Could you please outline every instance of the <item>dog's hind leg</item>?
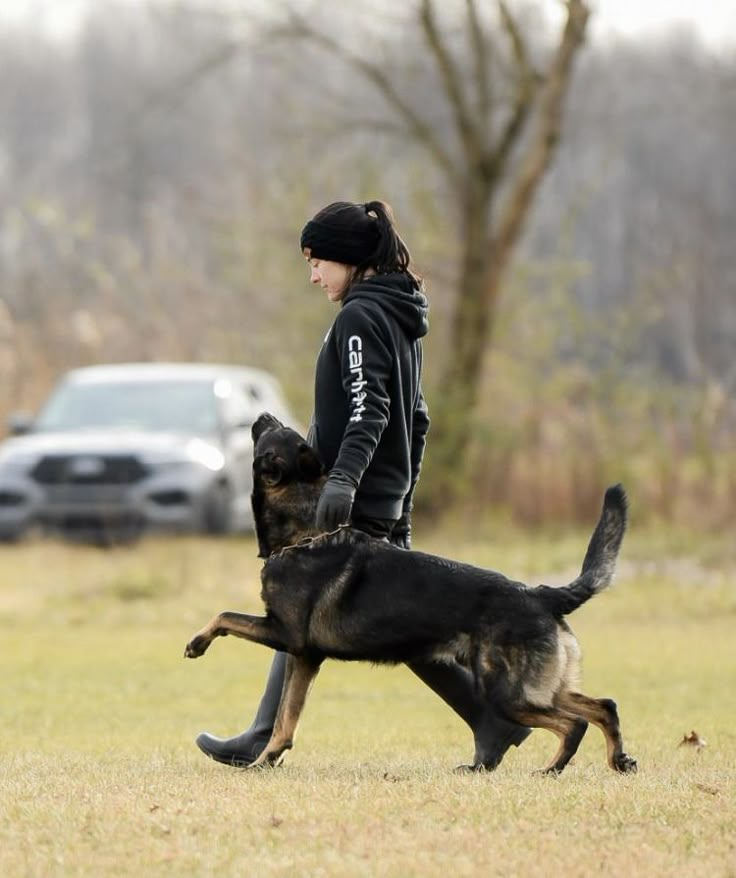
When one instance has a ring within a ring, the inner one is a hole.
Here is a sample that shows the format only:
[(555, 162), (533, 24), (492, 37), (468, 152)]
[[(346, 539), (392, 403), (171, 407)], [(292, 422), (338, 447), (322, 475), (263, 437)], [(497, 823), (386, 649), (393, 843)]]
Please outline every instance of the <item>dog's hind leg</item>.
[(576, 752), (586, 732), (588, 724), (584, 719), (554, 708), (527, 708), (510, 712), (515, 721), (526, 726), (543, 728), (553, 732), (559, 738), (559, 747), (557, 752), (550, 762), (539, 773), (558, 774), (564, 769)]
[(616, 703), (610, 699), (595, 699), (576, 692), (566, 692), (560, 696), (558, 703), (561, 708), (587, 720), (600, 728), (606, 739), (608, 764), (613, 770), (624, 773), (633, 773), (637, 771), (637, 761), (624, 752), (619, 720)]
[(271, 738), (263, 751), (255, 762), (248, 766), (249, 769), (265, 766), (276, 766), (287, 749), (292, 748), (299, 720), (305, 704), (308, 693), (319, 671), (322, 660), (290, 655), (287, 660), (287, 664), (281, 698)]
[(571, 717), (572, 722), (572, 726), (568, 733), (560, 736), (560, 743), (558, 751), (553, 759), (550, 763), (544, 770), (545, 773), (559, 774), (565, 768), (577, 751), (582, 740), (587, 731), (588, 725), (587, 721), (579, 717)]

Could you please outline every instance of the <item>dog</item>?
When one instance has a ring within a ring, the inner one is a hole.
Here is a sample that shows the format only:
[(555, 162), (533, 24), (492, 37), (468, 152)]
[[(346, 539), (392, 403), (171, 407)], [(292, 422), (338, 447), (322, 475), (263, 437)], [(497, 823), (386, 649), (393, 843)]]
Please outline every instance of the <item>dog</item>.
[[(253, 426), (254, 455), (252, 501), (260, 556), (266, 559), (262, 572), (262, 597), (267, 611), (263, 617), (225, 611), (214, 617), (186, 646), (185, 657), (201, 657), (215, 638), (231, 634), (289, 654), (283, 690), (271, 740), (252, 766), (276, 765), (291, 746), (311, 686), (325, 658), (393, 664), (421, 660), (458, 660), (472, 671), (478, 692), (508, 718), (524, 726), (550, 729), (560, 740), (558, 751), (542, 772), (559, 774), (574, 756), (590, 721), (606, 736), (608, 766), (620, 773), (636, 772), (638, 763), (624, 751), (616, 703), (610, 699), (594, 699), (578, 690), (580, 649), (565, 617), (610, 584), (626, 526), (627, 500), (621, 484), (606, 490), (601, 516), (590, 540), (580, 576), (565, 587), (529, 587), (495, 572), (425, 553), (402, 549), (345, 525), (330, 533), (317, 533), (314, 524), (316, 504), (326, 477), (322, 462), (304, 438), (269, 414), (262, 414)], [(475, 770), (491, 767), (476, 763)]]

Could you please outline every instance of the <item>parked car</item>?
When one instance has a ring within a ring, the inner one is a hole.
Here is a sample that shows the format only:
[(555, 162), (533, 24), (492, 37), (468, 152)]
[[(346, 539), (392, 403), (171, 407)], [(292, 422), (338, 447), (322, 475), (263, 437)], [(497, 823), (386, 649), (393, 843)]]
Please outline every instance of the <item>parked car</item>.
[(251, 503), (252, 455), (251, 424), (266, 409), (289, 425), (297, 426), (275, 379), (266, 372), (241, 366), (172, 363), (103, 365), (78, 369), (64, 375), (35, 420), (16, 418), (10, 423), (13, 436), (0, 443), (0, 540), (15, 540), (33, 525), (103, 542), (129, 540), (151, 528), (219, 534), (253, 529)]

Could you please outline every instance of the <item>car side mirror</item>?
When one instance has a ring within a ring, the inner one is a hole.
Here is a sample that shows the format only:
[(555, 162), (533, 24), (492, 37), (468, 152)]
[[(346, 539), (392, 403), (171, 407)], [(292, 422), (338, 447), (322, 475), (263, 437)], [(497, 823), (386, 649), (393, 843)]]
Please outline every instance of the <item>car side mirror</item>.
[(7, 424), (10, 435), (17, 436), (23, 435), (31, 431), (34, 421), (33, 416), (26, 412), (16, 412), (10, 414), (7, 420)]

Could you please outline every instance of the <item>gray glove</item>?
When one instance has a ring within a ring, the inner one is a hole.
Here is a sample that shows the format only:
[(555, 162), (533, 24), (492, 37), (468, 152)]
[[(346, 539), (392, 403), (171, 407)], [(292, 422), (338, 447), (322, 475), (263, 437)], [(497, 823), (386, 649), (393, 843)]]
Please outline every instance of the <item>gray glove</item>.
[(349, 522), (351, 512), (356, 489), (352, 481), (342, 473), (332, 472), (328, 478), (323, 488), (318, 502), (315, 519), (317, 529), (323, 532), (333, 531), (341, 525)]

